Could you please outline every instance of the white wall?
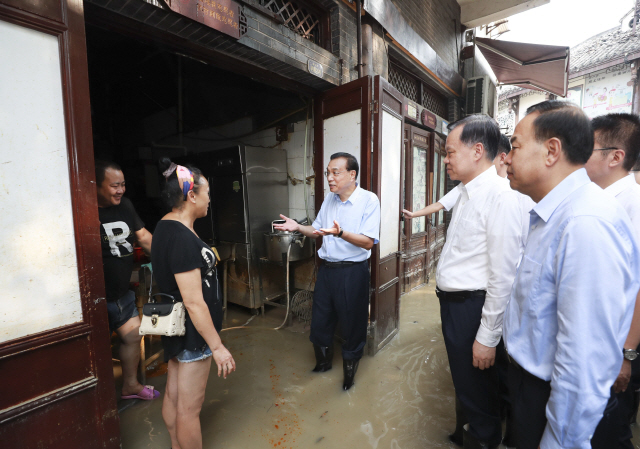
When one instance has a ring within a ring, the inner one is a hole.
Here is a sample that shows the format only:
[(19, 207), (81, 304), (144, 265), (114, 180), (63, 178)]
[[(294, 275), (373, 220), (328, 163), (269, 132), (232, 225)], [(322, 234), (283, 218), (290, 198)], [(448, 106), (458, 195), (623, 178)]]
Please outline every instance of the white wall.
[(0, 20), (0, 138), (0, 285), (2, 289), (0, 316), (0, 342), (6, 341), (82, 321), (82, 315), (72, 209), (59, 50), (57, 37)]
[(519, 105), (519, 121), (523, 119), (526, 114), (526, 111), (529, 107), (539, 103), (545, 101), (546, 97), (546, 93), (544, 92), (531, 90), (526, 92), (520, 96)]

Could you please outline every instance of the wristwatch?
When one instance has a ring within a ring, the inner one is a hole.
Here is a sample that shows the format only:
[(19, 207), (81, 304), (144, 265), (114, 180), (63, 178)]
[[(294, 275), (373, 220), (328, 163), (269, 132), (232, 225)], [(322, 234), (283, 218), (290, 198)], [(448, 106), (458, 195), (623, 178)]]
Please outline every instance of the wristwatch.
[(624, 360), (625, 359), (631, 361), (635, 360), (638, 356), (638, 352), (634, 349), (623, 349)]
[(341, 238), (343, 234), (344, 230), (340, 227), (339, 229), (339, 233), (337, 235), (338, 238)]

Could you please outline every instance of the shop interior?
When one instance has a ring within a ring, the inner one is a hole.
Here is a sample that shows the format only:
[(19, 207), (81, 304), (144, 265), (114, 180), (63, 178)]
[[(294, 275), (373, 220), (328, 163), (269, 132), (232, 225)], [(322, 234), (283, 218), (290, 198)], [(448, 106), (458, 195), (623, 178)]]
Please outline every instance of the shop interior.
[[(308, 326), (315, 268), (314, 242), (301, 236), (274, 234), (271, 224), (282, 213), (301, 221), (313, 219), (312, 122), (311, 98), (300, 93), (277, 88), (165, 48), (160, 44), (122, 34), (87, 23), (86, 32), (95, 159), (113, 160), (122, 167), (126, 182), (126, 195), (151, 233), (166, 211), (159, 197), (163, 181), (158, 169), (159, 158), (169, 157), (173, 162), (197, 166), (209, 180), (211, 188), (210, 216), (197, 220), (195, 227), (200, 237), (218, 250), (223, 261), (218, 267), (218, 276), (224, 287), (225, 327), (240, 325), (259, 313), (272, 315), (285, 326)], [(148, 299), (151, 279), (145, 265), (150, 261), (141, 249), (136, 251), (136, 261), (131, 279), (140, 309)], [(163, 368), (159, 337), (143, 339), (141, 377)], [(113, 338), (113, 355), (118, 356), (118, 338)], [(114, 358), (114, 372), (119, 375), (118, 361)]]

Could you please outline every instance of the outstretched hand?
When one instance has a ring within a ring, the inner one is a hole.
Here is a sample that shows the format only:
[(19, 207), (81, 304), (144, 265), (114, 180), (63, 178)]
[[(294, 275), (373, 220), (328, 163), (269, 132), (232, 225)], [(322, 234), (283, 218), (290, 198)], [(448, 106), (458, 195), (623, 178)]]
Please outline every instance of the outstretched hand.
[(336, 236), (338, 235), (340, 231), (340, 227), (337, 221), (334, 220), (334, 226), (330, 228), (322, 228), (318, 230), (315, 230), (314, 233), (315, 234), (323, 236), (331, 235)]
[(275, 224), (273, 225), (274, 229), (282, 231), (287, 231), (294, 232), (298, 231), (300, 226), (296, 221), (285, 216), (281, 214), (280, 213), (280, 217), (285, 220), (285, 223), (279, 224)]
[(405, 209), (403, 209), (402, 212), (404, 216), (404, 218), (408, 219), (412, 219), (414, 216), (413, 212), (409, 211)]

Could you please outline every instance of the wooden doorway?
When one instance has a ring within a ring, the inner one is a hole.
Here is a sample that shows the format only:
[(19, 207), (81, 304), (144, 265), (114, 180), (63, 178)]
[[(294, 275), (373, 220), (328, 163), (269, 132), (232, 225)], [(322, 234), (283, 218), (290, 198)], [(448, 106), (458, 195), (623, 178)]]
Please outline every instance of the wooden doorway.
[(3, 448), (118, 448), (120, 444), (104, 291), (95, 182), (84, 27), (83, 4), (81, 0), (54, 0), (43, 2), (26, 2), (18, 0), (0, 0), (0, 59), (5, 67), (12, 68), (0, 72), (0, 119), (6, 130), (0, 133), (0, 160), (7, 171), (2, 172), (5, 189), (0, 216), (1, 240), (12, 245), (0, 245), (0, 284), (4, 286), (6, 318), (0, 318), (0, 371), (3, 393), (0, 397), (0, 439)]
[[(373, 355), (387, 344), (398, 331), (400, 285), (399, 278), (400, 250), (400, 206), (402, 179), (402, 132), (404, 120), (402, 114), (403, 96), (382, 78), (364, 77), (325, 92), (316, 98), (314, 123), (315, 173), (323, 173), (331, 154), (338, 151), (348, 152), (355, 155), (360, 165), (360, 186), (377, 194), (381, 202), (382, 216), (380, 243), (373, 248), (370, 264), (372, 281), (369, 326), (369, 353)], [(324, 178), (317, 177), (315, 191), (316, 211), (320, 209), (325, 196), (329, 191)]]

